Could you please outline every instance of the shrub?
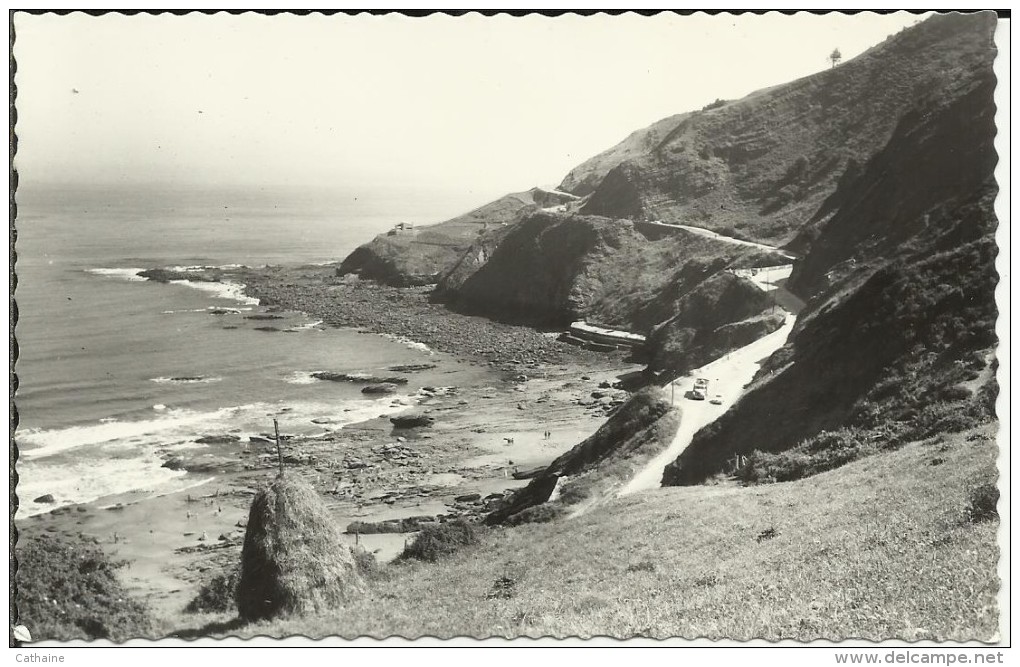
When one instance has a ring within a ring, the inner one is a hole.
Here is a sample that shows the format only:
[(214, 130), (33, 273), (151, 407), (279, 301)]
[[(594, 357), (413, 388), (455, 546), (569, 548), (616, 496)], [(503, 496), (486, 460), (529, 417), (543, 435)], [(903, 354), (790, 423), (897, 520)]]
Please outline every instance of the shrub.
[(414, 559), (429, 562), (435, 562), (454, 553), (462, 547), (475, 544), (479, 541), (476, 527), (462, 520), (425, 527), (415, 538), (412, 543), (405, 547), (399, 558), (403, 560)]
[(746, 484), (756, 484), (792, 481), (830, 470), (877, 451), (879, 442), (875, 434), (851, 428), (844, 428), (834, 431), (825, 431), (803, 441), (794, 448), (776, 453), (753, 451), (735, 473), (737, 478)]
[(966, 509), (967, 521), (971, 523), (976, 523), (998, 519), (997, 505), (1000, 496), (998, 488), (993, 484), (984, 484), (973, 489), (970, 495), (969, 503)]
[(514, 526), (529, 523), (548, 523), (564, 515), (566, 511), (562, 505), (546, 503), (539, 505), (527, 508), (509, 517), (506, 521), (507, 525)]
[(950, 402), (965, 400), (972, 397), (971, 391), (965, 387), (954, 385), (943, 388), (940, 393), (940, 398), (945, 401)]
[(627, 572), (655, 572), (656, 568), (655, 563), (649, 560), (644, 560), (637, 563), (629, 564), (626, 569)]
[(185, 612), (192, 613), (225, 612), (236, 609), (236, 598), (239, 573), (236, 569), (232, 572), (219, 574), (201, 586), (197, 595), (185, 606)]
[(717, 98), (716, 100), (702, 107), (702, 111), (706, 111), (715, 109), (723, 106), (728, 103), (728, 101), (720, 98)]
[(116, 572), (124, 563), (111, 561), (95, 541), (80, 535), (72, 536), (41, 535), (29, 537), (22, 535), (14, 551), (19, 563), (16, 578), (19, 623), (29, 627), (35, 640), (110, 639), (116, 641), (146, 636), (152, 628), (150, 616), (145, 606), (129, 596), (116, 576)]
[(585, 475), (578, 477), (574, 477), (564, 483), (561, 479), (560, 493), (558, 499), (563, 505), (572, 505), (583, 501), (591, 497), (593, 493), (593, 485), (596, 480), (590, 475)]
[(351, 547), (351, 551), (357, 571), (365, 578), (371, 578), (379, 575), (379, 564), (374, 554), (368, 551), (363, 547), (358, 546), (356, 547)]

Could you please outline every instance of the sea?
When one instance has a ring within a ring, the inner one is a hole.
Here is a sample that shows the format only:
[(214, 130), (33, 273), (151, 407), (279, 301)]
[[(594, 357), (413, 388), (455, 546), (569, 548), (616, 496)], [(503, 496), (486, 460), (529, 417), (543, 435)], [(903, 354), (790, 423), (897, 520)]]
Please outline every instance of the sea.
[[(159, 284), (136, 276), (144, 268), (327, 263), (340, 260), (360, 244), (400, 222), (427, 223), (448, 219), (483, 203), (471, 192), (413, 187), (249, 188), (82, 186), (20, 187), (17, 196), (17, 366), (18, 518), (44, 512), (59, 506), (99, 500), (128, 492), (166, 493), (196, 482), (193, 477), (161, 466), (175, 450), (202, 447), (195, 441), (203, 435), (230, 433), (242, 438), (272, 431), (274, 416), (285, 433), (313, 434), (401, 409), (414, 402), (414, 395), (367, 399), (356, 385), (315, 380), (313, 371), (374, 372), (394, 364), (423, 362), (433, 353), (421, 343), (325, 326), (304, 314), (291, 314), (276, 322), (245, 319), (259, 310), (257, 301), (245, 296), (241, 285), (183, 281)], [(330, 418), (329, 426), (311, 424), (314, 418)], [(54, 502), (34, 501), (48, 493)], [(278, 332), (258, 329), (271, 324)]]

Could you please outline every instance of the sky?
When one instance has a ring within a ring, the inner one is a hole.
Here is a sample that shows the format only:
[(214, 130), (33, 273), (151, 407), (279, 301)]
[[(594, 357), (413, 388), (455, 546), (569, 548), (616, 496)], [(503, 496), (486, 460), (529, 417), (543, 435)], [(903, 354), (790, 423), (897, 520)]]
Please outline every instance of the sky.
[(847, 60), (920, 19), (918, 14), (703, 15), (521, 17), (360, 15), (354, 16), (170, 15), (14, 15), (19, 150), (15, 162), (22, 183), (128, 184), (159, 183), (209, 186), (373, 185), (378, 183), (439, 188), (465, 188), (493, 195), (558, 183), (572, 167), (662, 117), (699, 108), (718, 98), (732, 99), (830, 67), (827, 57), (837, 47)]

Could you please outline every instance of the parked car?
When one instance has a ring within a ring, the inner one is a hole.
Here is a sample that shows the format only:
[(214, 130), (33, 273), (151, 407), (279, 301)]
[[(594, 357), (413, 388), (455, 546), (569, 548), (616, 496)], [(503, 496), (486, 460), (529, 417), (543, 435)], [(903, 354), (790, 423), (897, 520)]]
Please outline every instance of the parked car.
[(722, 396), (721, 394), (717, 394), (713, 396), (713, 397), (710, 401), (711, 404), (717, 405), (721, 405), (723, 401)]

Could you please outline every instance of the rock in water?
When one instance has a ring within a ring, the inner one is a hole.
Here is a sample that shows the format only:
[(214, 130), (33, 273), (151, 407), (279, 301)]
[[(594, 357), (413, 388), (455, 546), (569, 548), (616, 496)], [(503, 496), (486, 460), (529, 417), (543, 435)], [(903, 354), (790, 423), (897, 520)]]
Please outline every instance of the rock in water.
[(229, 434), (223, 434), (219, 435), (208, 435), (197, 438), (194, 442), (201, 444), (227, 444), (237, 442), (240, 440), (240, 436)]
[(363, 588), (351, 551), (342, 540), (340, 532), (322, 501), (312, 488), (294, 477), (278, 476), (271, 484), (256, 495), (251, 505), (241, 557), (241, 571), (237, 593), (238, 610), (241, 617), (247, 620), (271, 618), (282, 614), (333, 611)]
[(176, 471), (185, 470), (185, 465), (184, 460), (178, 456), (172, 456), (163, 463), (161, 467)]
[(367, 374), (357, 373), (337, 373), (326, 371), (320, 371), (311, 373), (312, 378), (326, 381), (359, 383), (372, 384), (381, 384), (385, 383), (394, 384), (407, 384), (409, 379), (398, 376), (389, 376), (381, 377)]
[(434, 418), (426, 415), (404, 415), (390, 418), (391, 423), (397, 428), (405, 428), (428, 427), (432, 426), (435, 422)]
[(398, 389), (398, 385), (391, 383), (380, 383), (366, 386), (362, 389), (362, 393), (371, 394), (386, 394), (395, 393)]

